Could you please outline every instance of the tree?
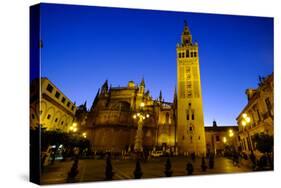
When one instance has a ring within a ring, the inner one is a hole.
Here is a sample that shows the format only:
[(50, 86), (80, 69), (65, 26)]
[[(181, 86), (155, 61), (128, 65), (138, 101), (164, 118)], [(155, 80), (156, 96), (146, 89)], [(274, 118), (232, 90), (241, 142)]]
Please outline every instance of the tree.
[(201, 162), (201, 169), (204, 173), (206, 171), (207, 167), (205, 160), (205, 158), (203, 155)]
[(193, 165), (190, 161), (189, 161), (186, 166), (187, 175), (192, 175), (194, 170)]
[(68, 182), (72, 182), (76, 179), (75, 178), (77, 175), (79, 171), (78, 170), (78, 159), (75, 159), (73, 164), (69, 172), (68, 173)]
[(173, 172), (171, 169), (171, 167), (172, 167), (170, 158), (168, 157), (165, 164), (165, 169), (164, 174), (165, 172), (166, 177), (171, 177)]
[(140, 160), (138, 159), (137, 158), (136, 165), (134, 172), (134, 175), (135, 179), (140, 179), (141, 178), (143, 174), (141, 169)]
[(108, 155), (106, 161), (105, 175), (105, 179), (108, 180), (112, 180), (114, 175), (114, 173), (112, 169), (111, 159), (110, 155)]
[(266, 156), (264, 159), (263, 157), (259, 164), (266, 164), (266, 159), (267, 158), (267, 159), (270, 165), (270, 168), (273, 169), (273, 136), (267, 134), (261, 133), (259, 134), (255, 134), (254, 137), (253, 141), (254, 141), (257, 151), (258, 150)]
[(273, 136), (267, 135), (269, 134), (259, 133), (261, 134), (256, 134), (254, 135), (254, 139), (253, 139), (255, 143), (256, 147), (256, 149), (260, 151), (262, 153), (269, 154), (267, 153), (272, 153), (273, 151)]
[(209, 168), (212, 169), (214, 168), (214, 161), (215, 157), (214, 153), (210, 153), (209, 158)]

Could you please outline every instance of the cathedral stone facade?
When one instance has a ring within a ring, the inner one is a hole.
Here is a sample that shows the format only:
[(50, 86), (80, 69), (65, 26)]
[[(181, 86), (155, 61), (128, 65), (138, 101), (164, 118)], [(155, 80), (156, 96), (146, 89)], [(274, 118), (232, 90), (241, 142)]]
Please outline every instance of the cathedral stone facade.
[(137, 122), (133, 117), (134, 114), (141, 110), (141, 103), (145, 103), (143, 109), (150, 116), (143, 121), (143, 148), (150, 150), (158, 146), (162, 148), (172, 149), (175, 144), (175, 106), (171, 103), (163, 102), (161, 91), (158, 99), (153, 100), (149, 92), (145, 87), (145, 82), (143, 78), (141, 82), (138, 86), (133, 81), (129, 81), (127, 86), (123, 87), (109, 87), (107, 79), (97, 94), (95, 98), (87, 118), (88, 126), (91, 131), (89, 131), (93, 149), (96, 150), (119, 152), (123, 150), (132, 150), (134, 145), (137, 127), (138, 126)]
[[(199, 155), (206, 153), (205, 135), (203, 114), (202, 99), (200, 76), (198, 50), (198, 44), (192, 42), (192, 35), (185, 21), (184, 29), (181, 38), (181, 43), (177, 45), (177, 90), (175, 90), (173, 102), (164, 102), (161, 91), (157, 99), (153, 99), (146, 88), (144, 79), (137, 85), (134, 81), (129, 81), (127, 86), (121, 87), (109, 87), (107, 79), (97, 93), (87, 118), (87, 126), (93, 150), (112, 151), (118, 152), (132, 150), (134, 146), (138, 123), (132, 116), (139, 111), (143, 110), (150, 116), (143, 121), (142, 145), (144, 149), (152, 150), (158, 147), (162, 149), (181, 154), (192, 153)], [(141, 107), (142, 102), (144, 106), (142, 110)]]

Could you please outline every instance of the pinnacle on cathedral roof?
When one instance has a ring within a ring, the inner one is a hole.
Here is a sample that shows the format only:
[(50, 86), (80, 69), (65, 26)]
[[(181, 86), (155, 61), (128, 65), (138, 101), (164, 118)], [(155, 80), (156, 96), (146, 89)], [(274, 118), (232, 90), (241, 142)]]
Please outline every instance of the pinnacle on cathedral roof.
[(141, 82), (140, 85), (141, 86), (145, 87), (145, 84), (144, 77), (143, 77)]
[(162, 101), (162, 91), (160, 89), (159, 100), (160, 101)]

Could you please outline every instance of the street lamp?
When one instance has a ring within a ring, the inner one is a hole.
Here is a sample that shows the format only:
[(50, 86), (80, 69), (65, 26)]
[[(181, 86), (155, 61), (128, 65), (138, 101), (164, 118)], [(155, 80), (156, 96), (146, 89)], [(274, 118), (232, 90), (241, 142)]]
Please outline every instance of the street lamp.
[(227, 142), (227, 138), (225, 137), (223, 137), (223, 142), (226, 143)]
[(75, 133), (76, 131), (77, 133), (78, 128), (77, 127), (77, 123), (75, 122), (71, 125), (73, 126), (70, 126), (69, 130)]
[(233, 137), (234, 135), (233, 130), (231, 129), (229, 129), (229, 137)]
[[(249, 116), (245, 113), (243, 113), (242, 116), (243, 119), (242, 119), (241, 123), (243, 127), (245, 127), (250, 124), (251, 120)], [(248, 150), (250, 145), (250, 149), (252, 153), (252, 149), (251, 144), (249, 131), (246, 129), (245, 129), (247, 133), (248, 139)]]
[(140, 107), (144, 107), (146, 105), (142, 102), (141, 101)]
[(151, 117), (150, 116), (149, 114), (144, 112), (143, 109), (145, 105), (143, 102), (140, 105), (140, 112), (138, 112), (133, 115), (133, 119), (137, 119), (138, 123), (138, 127), (135, 139), (134, 151), (137, 152), (142, 152), (143, 150), (142, 141), (143, 133), (142, 129), (143, 125), (143, 121), (147, 118)]
[(87, 135), (85, 131), (83, 134), (82, 132), (82, 135), (85, 139), (87, 136), (85, 135)]
[(234, 142), (236, 141), (233, 141), (234, 131), (231, 129), (228, 130), (228, 135), (229, 137), (231, 150), (235, 151), (233, 150), (235, 150), (235, 147), (234, 144), (235, 146)]

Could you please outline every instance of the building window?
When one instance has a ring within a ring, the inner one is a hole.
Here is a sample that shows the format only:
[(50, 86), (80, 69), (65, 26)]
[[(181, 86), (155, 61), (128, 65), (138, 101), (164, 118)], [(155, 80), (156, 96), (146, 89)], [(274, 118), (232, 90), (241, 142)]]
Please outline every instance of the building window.
[(178, 53), (179, 58), (181, 58), (181, 53)]
[(65, 103), (66, 100), (65, 97), (62, 97), (62, 98), (61, 102), (64, 103)]
[(57, 98), (61, 97), (60, 96), (60, 94), (57, 90), (55, 96)]
[(216, 135), (216, 141), (219, 142), (220, 140), (220, 139), (219, 135)]
[(194, 57), (197, 57), (197, 52), (194, 52)]
[(191, 103), (189, 103), (189, 107), (191, 107)]
[(62, 120), (61, 125), (63, 125), (64, 121), (63, 122)]
[(47, 116), (47, 119), (50, 119), (51, 117), (51, 115), (49, 113)]
[(189, 117), (189, 112), (187, 112), (187, 120), (191, 119)]
[(258, 109), (255, 111), (257, 111), (258, 119), (259, 122), (261, 119), (260, 113)]
[(186, 57), (189, 57), (189, 50), (186, 50)]
[(251, 144), (253, 145), (251, 145), (254, 150), (256, 149), (256, 147), (254, 143), (253, 144), (254, 136), (250, 136)]
[(188, 99), (189, 98), (192, 98), (192, 91), (190, 89), (187, 94)]
[(256, 126), (256, 121), (254, 115), (252, 111), (249, 112), (250, 118), (252, 118), (253, 122), (252, 125), (255, 126)]
[(185, 56), (185, 53), (183, 51), (182, 53), (182, 58), (186, 57)]
[(191, 52), (191, 57), (193, 57), (193, 52)]
[(199, 135), (198, 140), (200, 140), (200, 136)]
[(53, 90), (53, 85), (52, 87), (49, 83), (47, 86), (47, 92), (48, 90), (51, 94)]
[(71, 106), (70, 105), (70, 102), (67, 102), (67, 107)]
[(194, 120), (194, 112), (192, 112), (192, 120)]
[(192, 131), (192, 127), (190, 127), (189, 130)]
[(270, 101), (269, 98), (266, 98), (265, 101), (269, 115), (272, 115), (272, 106)]
[(74, 106), (72, 106), (71, 108), (72, 112), (74, 110)]
[(58, 118), (56, 118), (55, 121), (56, 123), (58, 120)]
[(252, 150), (251, 142), (249, 137), (247, 137), (247, 140), (248, 150)]

